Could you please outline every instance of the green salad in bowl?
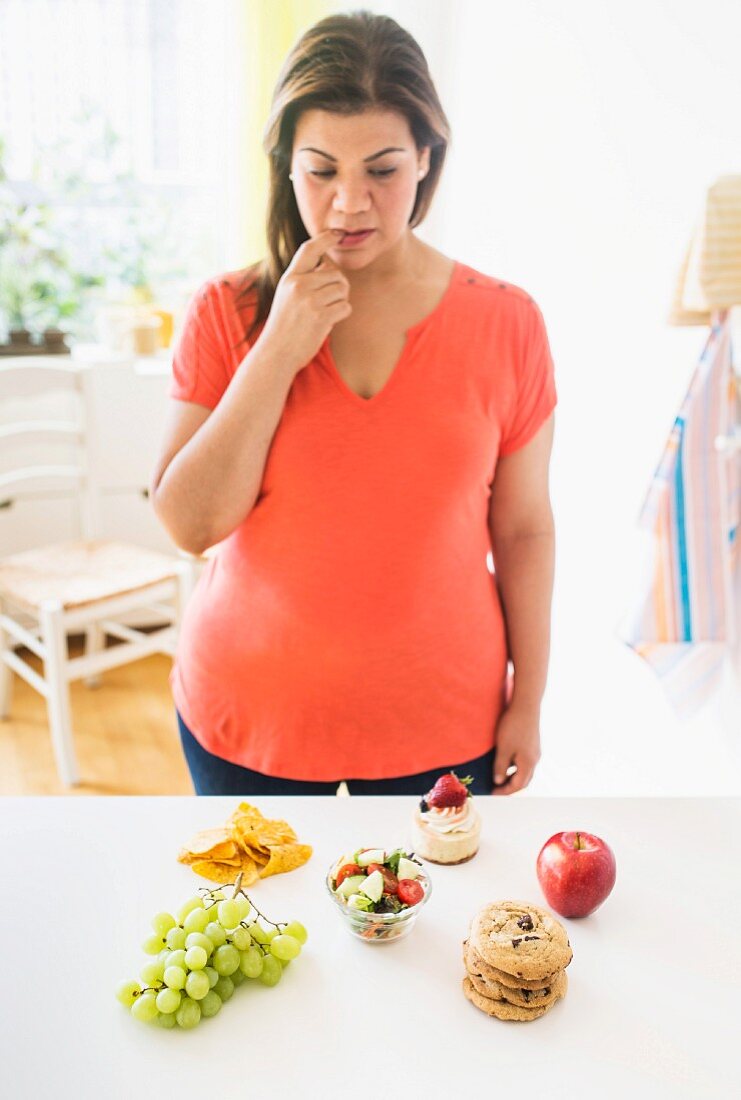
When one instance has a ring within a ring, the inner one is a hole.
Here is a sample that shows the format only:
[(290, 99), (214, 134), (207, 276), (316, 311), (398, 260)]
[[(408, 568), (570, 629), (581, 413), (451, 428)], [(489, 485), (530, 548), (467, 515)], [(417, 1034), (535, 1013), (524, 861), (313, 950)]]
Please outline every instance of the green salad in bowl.
[(351, 934), (369, 942), (386, 942), (401, 938), (409, 933), (420, 911), (431, 894), (431, 882), (427, 873), (413, 854), (401, 849), (360, 848), (356, 852), (343, 854), (329, 869), (326, 880), (327, 889), (342, 915)]

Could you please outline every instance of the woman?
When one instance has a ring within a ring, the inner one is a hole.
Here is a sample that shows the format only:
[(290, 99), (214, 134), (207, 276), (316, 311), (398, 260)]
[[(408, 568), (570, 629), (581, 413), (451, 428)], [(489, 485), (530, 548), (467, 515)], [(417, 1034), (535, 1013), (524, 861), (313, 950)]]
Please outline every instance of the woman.
[[(280, 73), (264, 141), (271, 168), (267, 259), (252, 268), (207, 280), (190, 301), (173, 362), (172, 410), (150, 494), (158, 515), (179, 547), (196, 554), (217, 544), (187, 608), (171, 680), (185, 755), (198, 793), (333, 793), (343, 779), (352, 793), (424, 793), (446, 769), (474, 775), (474, 792), (514, 793), (529, 783), (539, 757), (539, 711), (546, 680), (554, 552), (548, 473), (556, 398), (548, 340), (539, 308), (522, 288), (476, 271), (420, 241), (413, 231), (428, 211), (444, 162), (450, 130), (416, 41), (390, 18), (360, 12), (323, 19), (299, 40)], [(486, 567), (491, 551), (497, 577)]]

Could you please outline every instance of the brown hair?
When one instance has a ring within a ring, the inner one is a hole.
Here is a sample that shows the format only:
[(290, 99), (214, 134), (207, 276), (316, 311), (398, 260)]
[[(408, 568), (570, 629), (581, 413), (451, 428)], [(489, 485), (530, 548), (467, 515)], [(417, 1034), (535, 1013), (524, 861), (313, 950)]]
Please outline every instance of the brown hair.
[(245, 279), (237, 291), (236, 304), (256, 290), (257, 302), (255, 317), (244, 339), (249, 340), (267, 319), (277, 284), (298, 248), (308, 237), (288, 178), (296, 124), (302, 111), (313, 108), (349, 115), (373, 108), (391, 109), (406, 117), (417, 149), (430, 146), (430, 167), (419, 185), (409, 224), (413, 227), (421, 223), (427, 213), (439, 181), (450, 138), (450, 128), (433, 83), (424, 54), (415, 39), (392, 18), (363, 10), (326, 17), (307, 30), (291, 50), (279, 74), (262, 142), (270, 163), (267, 221), (268, 256), (246, 269)]

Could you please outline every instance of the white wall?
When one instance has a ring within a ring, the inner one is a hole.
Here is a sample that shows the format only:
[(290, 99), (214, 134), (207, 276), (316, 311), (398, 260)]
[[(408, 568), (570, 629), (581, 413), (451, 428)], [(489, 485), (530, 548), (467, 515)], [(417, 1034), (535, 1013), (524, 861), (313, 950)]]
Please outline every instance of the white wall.
[(421, 235), (447, 253), (526, 288), (543, 309), (556, 362), (559, 397), (551, 489), (559, 534), (552, 661), (542, 723), (544, 755), (529, 794), (741, 794), (741, 699), (735, 682), (694, 720), (678, 721), (647, 668), (615, 637), (615, 628), (635, 592), (637, 511), (705, 338), (704, 328), (669, 328), (666, 319), (679, 263), (702, 204), (705, 190), (719, 174), (741, 172), (741, 5), (733, 0), (647, 0), (609, 5), (580, 0), (520, 0), (515, 4), (492, 0), (394, 0), (363, 5), (393, 16), (416, 36), (425, 51), (454, 132), (450, 160), (434, 211)]

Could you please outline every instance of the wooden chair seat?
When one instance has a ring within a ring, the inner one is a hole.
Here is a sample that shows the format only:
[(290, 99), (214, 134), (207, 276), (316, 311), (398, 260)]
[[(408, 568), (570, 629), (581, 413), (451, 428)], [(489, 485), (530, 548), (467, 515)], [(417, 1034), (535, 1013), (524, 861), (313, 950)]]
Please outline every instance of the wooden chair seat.
[(90, 540), (54, 544), (0, 558), (0, 593), (22, 608), (35, 612), (52, 600), (66, 610), (78, 608), (117, 596), (129, 594), (177, 577), (177, 560), (164, 554), (129, 544), (99, 540)]

